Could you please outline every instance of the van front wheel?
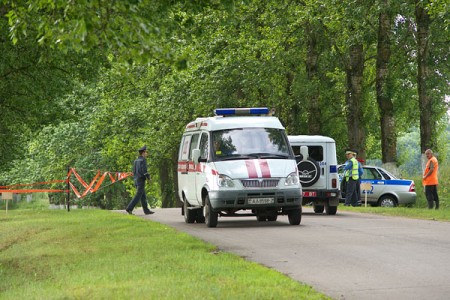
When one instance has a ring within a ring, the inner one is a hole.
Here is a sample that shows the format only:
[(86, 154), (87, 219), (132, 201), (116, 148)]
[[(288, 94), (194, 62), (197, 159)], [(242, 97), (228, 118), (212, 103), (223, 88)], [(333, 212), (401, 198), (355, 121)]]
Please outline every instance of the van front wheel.
[(209, 195), (206, 195), (205, 199), (204, 212), (205, 222), (208, 228), (209, 227), (216, 227), (218, 222), (218, 213), (214, 212), (212, 209), (209, 198)]
[(299, 225), (301, 221), (301, 217), (302, 211), (300, 207), (299, 209), (295, 209), (289, 210), (288, 215), (289, 224), (292, 225)]

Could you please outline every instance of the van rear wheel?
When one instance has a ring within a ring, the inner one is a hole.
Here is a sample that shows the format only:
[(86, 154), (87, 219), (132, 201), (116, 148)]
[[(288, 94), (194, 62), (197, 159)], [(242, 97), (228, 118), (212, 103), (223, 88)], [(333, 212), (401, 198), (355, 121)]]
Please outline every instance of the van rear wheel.
[(189, 209), (190, 205), (189, 206), (188, 202), (184, 196), (183, 198), (184, 218), (186, 223), (194, 223), (197, 211)]
[(218, 213), (214, 212), (212, 209), (209, 198), (209, 195), (206, 195), (205, 199), (204, 212), (205, 222), (208, 228), (209, 227), (216, 227), (218, 222)]
[(197, 209), (196, 214), (196, 215), (195, 219), (197, 223), (205, 223), (205, 218), (204, 214), (203, 209)]

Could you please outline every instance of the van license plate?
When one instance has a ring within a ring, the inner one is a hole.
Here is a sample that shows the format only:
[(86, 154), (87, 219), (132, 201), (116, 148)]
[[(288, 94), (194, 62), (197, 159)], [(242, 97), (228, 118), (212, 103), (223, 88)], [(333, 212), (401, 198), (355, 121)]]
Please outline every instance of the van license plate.
[(270, 204), (274, 203), (274, 198), (249, 198), (248, 200), (248, 204)]

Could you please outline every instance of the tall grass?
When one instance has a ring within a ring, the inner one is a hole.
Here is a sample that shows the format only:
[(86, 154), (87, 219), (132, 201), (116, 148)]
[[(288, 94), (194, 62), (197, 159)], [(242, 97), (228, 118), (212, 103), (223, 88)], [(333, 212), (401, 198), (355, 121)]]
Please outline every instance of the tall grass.
[(132, 216), (124, 215), (102, 210), (50, 210), (44, 206), (28, 209), (13, 209), (7, 213), (0, 211), (0, 299), (7, 299), (326, 299), (327, 297), (314, 291), (311, 287), (299, 283), (282, 274), (234, 255), (222, 252), (213, 245), (208, 244), (164, 225)]

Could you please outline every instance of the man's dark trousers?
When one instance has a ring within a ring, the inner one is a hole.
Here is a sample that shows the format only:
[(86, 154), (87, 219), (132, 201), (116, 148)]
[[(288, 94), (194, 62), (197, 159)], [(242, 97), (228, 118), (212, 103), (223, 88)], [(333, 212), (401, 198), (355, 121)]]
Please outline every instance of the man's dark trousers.
[(358, 181), (353, 179), (354, 178), (349, 178), (347, 182), (346, 189), (346, 194), (345, 205), (359, 206), (358, 205), (358, 201), (357, 184), (359, 183)]
[(437, 186), (435, 185), (427, 185), (429, 186), (425, 186), (425, 191), (426, 197), (428, 204), (428, 208), (431, 209), (433, 208), (435, 201), (435, 209), (439, 209), (439, 199), (437, 191)]
[(145, 178), (141, 179), (142, 178), (135, 180), (135, 185), (137, 189), (136, 194), (126, 209), (128, 211), (132, 211), (138, 202), (139, 201), (141, 201), (141, 204), (144, 211), (144, 213), (149, 212), (148, 203), (146, 199), (145, 188)]

